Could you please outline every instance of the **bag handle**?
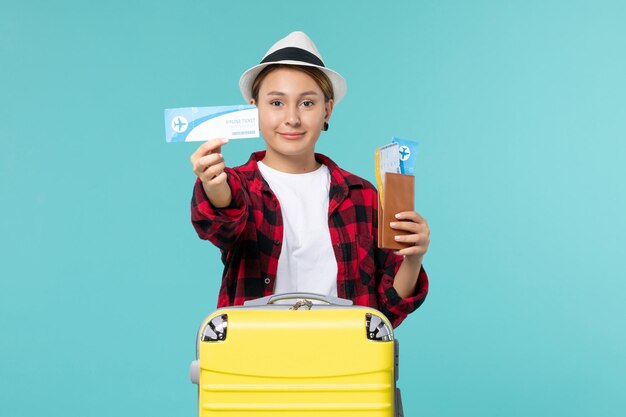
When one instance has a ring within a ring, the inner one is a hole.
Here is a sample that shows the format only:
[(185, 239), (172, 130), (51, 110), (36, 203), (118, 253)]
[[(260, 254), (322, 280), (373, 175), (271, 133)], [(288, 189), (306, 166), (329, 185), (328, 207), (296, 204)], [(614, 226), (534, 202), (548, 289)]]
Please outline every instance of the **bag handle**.
[(346, 306), (350, 306), (354, 303), (350, 300), (327, 295), (313, 293), (299, 292), (292, 293), (276, 294), (252, 300), (245, 301), (243, 305), (245, 306), (254, 307), (269, 305), (274, 304), (276, 301), (298, 299), (307, 299), (325, 302), (331, 305)]

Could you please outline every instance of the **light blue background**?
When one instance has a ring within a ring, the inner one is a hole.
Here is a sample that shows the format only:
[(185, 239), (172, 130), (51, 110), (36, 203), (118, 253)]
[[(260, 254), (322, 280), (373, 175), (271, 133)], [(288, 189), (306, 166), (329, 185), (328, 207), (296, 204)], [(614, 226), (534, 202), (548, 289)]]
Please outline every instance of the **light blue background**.
[[(360, 1), (117, 1), (95, 2), (1, 1), (0, 23), (0, 417), (65, 416), (191, 416), (196, 414), (196, 387), (188, 382), (188, 366), (195, 354), (195, 333), (203, 316), (214, 309), (222, 266), (216, 249), (197, 238), (189, 222), (189, 199), (194, 178), (188, 159), (196, 144), (165, 144), (163, 108), (243, 103), (237, 85), (240, 73), (257, 62), (272, 43), (293, 30), (304, 30), (314, 39), (328, 64), (346, 77), (350, 88), (317, 147), (345, 168), (372, 180), (373, 150), (396, 136), (419, 140), (416, 208), (431, 222), (432, 242), (425, 262), (431, 278), (430, 298), (397, 331), (402, 344), (400, 384), (407, 416), (623, 416), (625, 404), (626, 191), (626, 4), (622, 1)], [(243, 163), (251, 151), (262, 148), (261, 140), (244, 140), (223, 148), (230, 165)]]

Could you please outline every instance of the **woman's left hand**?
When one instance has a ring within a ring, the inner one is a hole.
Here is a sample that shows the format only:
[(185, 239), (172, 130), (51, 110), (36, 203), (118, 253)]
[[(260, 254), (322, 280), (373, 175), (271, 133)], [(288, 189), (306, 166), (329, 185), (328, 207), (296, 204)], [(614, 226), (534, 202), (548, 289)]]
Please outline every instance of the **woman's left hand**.
[(402, 230), (411, 233), (404, 235), (396, 235), (395, 240), (402, 243), (408, 243), (413, 245), (395, 252), (396, 254), (406, 256), (421, 261), (428, 248), (430, 241), (430, 232), (427, 221), (421, 215), (414, 211), (407, 211), (396, 214), (397, 221), (391, 222), (391, 227), (396, 230)]

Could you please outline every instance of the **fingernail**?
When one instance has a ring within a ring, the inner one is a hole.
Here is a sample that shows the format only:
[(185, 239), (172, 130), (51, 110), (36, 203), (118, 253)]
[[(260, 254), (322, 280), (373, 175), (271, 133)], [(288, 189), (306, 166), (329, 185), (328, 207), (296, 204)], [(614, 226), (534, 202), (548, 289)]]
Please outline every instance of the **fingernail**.
[(401, 215), (399, 214), (395, 214), (395, 217), (398, 219), (402, 218), (401, 217)]
[(396, 241), (400, 240), (400, 236), (394, 236), (394, 238)]
[(390, 227), (394, 227), (398, 224), (396, 222), (390, 222)]

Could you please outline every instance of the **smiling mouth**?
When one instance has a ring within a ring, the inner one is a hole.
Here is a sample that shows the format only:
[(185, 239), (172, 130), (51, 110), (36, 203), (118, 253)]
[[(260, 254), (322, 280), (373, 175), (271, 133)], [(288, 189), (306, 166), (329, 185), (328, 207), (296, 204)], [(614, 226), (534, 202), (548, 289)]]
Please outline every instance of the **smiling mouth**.
[(302, 132), (279, 132), (279, 136), (280, 135), (287, 139), (296, 139), (302, 137), (306, 133)]

